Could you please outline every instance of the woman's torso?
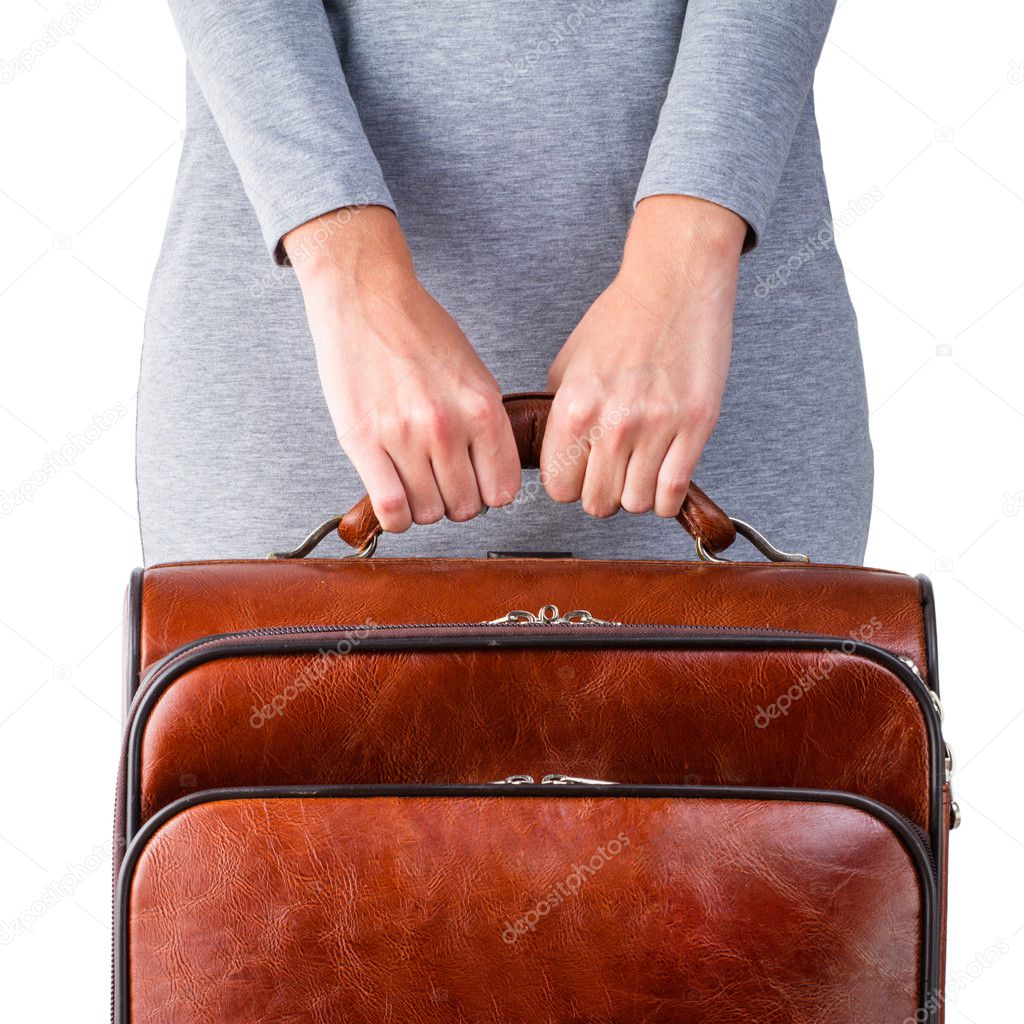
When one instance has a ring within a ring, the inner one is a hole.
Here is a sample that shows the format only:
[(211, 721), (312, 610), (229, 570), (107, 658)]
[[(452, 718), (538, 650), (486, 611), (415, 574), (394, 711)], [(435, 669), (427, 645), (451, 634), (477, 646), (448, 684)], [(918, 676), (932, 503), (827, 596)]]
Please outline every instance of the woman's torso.
[[(636, 188), (675, 60), (685, 5), (670, 0), (479, 3), (329, 2), (328, 11), (350, 90), (394, 198), (423, 283), (456, 318), (506, 391), (544, 388), (547, 367), (584, 311), (615, 274)], [(319, 390), (300, 295), (290, 269), (273, 268), (235, 168), (199, 91), (190, 77), (187, 133), (169, 226), (151, 294), (140, 399), (140, 504), (144, 525), (163, 519), (146, 537), (146, 559), (256, 553), (290, 541), (316, 518), (354, 500), (363, 488), (336, 444)], [(797, 541), (810, 520), (839, 520), (829, 558), (855, 558), (867, 521), (855, 528), (835, 510), (851, 484), (870, 491), (870, 451), (856, 326), (834, 244), (811, 102), (799, 123), (769, 224), (757, 249), (743, 259), (733, 364), (721, 422), (701, 464), (702, 483), (744, 518), (771, 522), (782, 543)], [(473, 527), (434, 527), (389, 540), (388, 553), (538, 547), (593, 555), (686, 554), (689, 548), (665, 524), (621, 516), (611, 523), (593, 523), (540, 499)], [(173, 522), (189, 508), (188, 534)]]

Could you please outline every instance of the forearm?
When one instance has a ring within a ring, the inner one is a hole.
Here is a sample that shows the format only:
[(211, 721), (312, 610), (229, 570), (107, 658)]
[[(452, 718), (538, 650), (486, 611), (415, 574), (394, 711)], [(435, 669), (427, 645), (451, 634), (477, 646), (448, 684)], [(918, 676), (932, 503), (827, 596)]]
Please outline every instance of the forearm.
[(668, 193), (698, 196), (733, 210), (751, 226), (747, 244), (752, 245), (765, 227), (799, 119), (811, 90), (814, 73), (835, 6), (835, 0), (689, 0), (673, 74), (636, 198)]
[(259, 220), (267, 245), (280, 261), (285, 255), (278, 242), (288, 230), (327, 211), (344, 206), (393, 203), (347, 87), (322, 0), (168, 0), (192, 71), (237, 167), (243, 184)]

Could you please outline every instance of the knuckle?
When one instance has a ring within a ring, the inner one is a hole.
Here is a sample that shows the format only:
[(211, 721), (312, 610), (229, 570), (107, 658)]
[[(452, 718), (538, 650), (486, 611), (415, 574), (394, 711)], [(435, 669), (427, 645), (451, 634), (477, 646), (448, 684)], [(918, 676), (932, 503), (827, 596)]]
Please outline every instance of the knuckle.
[(513, 447), (509, 454), (502, 453), (495, 456), (494, 461), (482, 475), (480, 496), (488, 506), (496, 508), (511, 504), (519, 494), (522, 482), (522, 472), (519, 462), (518, 455)]
[(405, 510), (406, 503), (404, 495), (396, 492), (373, 496), (372, 503), (377, 514), (383, 523), (382, 517), (391, 517), (400, 516)]
[(632, 426), (623, 419), (618, 420), (602, 423), (599, 432), (601, 437), (612, 445), (618, 447), (624, 444), (630, 435)]
[(519, 480), (515, 484), (499, 483), (489, 490), (482, 496), (487, 505), (493, 508), (500, 508), (512, 504), (517, 498), (519, 491)]
[(350, 425), (337, 425), (336, 436), (341, 447), (347, 452), (352, 448), (362, 447), (376, 440), (378, 432), (368, 421), (361, 419)]
[(412, 522), (410, 517), (404, 516), (395, 516), (393, 517), (378, 517), (383, 531), (387, 533), (405, 533), (410, 527)]
[(654, 401), (647, 404), (644, 410), (643, 419), (648, 426), (659, 428), (677, 423), (680, 413), (679, 407), (675, 402), (661, 401)]
[(566, 428), (575, 435), (585, 432), (589, 429), (595, 417), (595, 411), (593, 401), (584, 397), (570, 394), (564, 403), (561, 415)]
[(496, 421), (496, 415), (499, 410), (499, 406), (494, 397), (478, 391), (468, 391), (463, 398), (461, 403), (466, 423), (474, 432), (493, 425)]
[(719, 411), (719, 403), (712, 394), (702, 392), (691, 395), (684, 404), (681, 411), (681, 418), (685, 426), (697, 430), (702, 430), (714, 425), (718, 417)]
[(413, 514), (413, 520), (418, 525), (430, 525), (439, 522), (444, 516), (444, 508), (439, 504), (432, 504), (417, 507)]
[(476, 517), (480, 511), (480, 507), (462, 503), (452, 508), (447, 514), (447, 518), (454, 522), (466, 522)]
[(558, 474), (544, 480), (544, 487), (550, 498), (556, 502), (564, 504), (573, 503), (581, 499), (580, 487), (565, 479), (560, 480)]
[(632, 514), (642, 514), (650, 511), (653, 507), (653, 502), (649, 496), (636, 494), (623, 495), (622, 504), (622, 508), (626, 511)]
[(431, 404), (423, 407), (414, 420), (414, 427), (421, 431), (434, 440), (444, 441), (452, 435), (454, 426), (454, 419), (449, 410), (441, 406)]
[(677, 473), (663, 474), (658, 476), (658, 489), (674, 499), (677, 497), (681, 501), (687, 490), (689, 485), (689, 476), (685, 476)]
[(411, 518), (403, 497), (389, 497), (379, 500), (374, 500), (373, 504), (379, 522), (383, 530), (390, 533), (400, 533), (408, 529), (411, 524)]
[(364, 432), (364, 436), (368, 439), (403, 439), (408, 431), (408, 424), (406, 415), (397, 409), (389, 407), (381, 410), (374, 416), (372, 425), (368, 423), (360, 427)]

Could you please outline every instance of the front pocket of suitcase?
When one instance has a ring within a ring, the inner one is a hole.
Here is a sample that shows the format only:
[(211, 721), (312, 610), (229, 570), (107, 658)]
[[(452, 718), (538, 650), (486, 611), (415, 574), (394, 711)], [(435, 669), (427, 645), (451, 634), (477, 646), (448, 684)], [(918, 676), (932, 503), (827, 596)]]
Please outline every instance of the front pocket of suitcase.
[(861, 793), (888, 805), (936, 835), (941, 742), (927, 689), (891, 656), (882, 664), (838, 639), (813, 642), (805, 638), (715, 638), (624, 646), (611, 635), (598, 647), (581, 646), (595, 631), (583, 626), (542, 648), (511, 646), (550, 627), (495, 630), (471, 647), (441, 650), (427, 634), (403, 648), (377, 648), (369, 635), (337, 654), (316, 637), (287, 638), (291, 648), (218, 656), (157, 677), (138, 700), (127, 763), (128, 836), (160, 808), (190, 792), (226, 786), (309, 784), (470, 782), (516, 771), (540, 776), (553, 770), (640, 784), (740, 785), (834, 789)]
[(229, 1024), (306, 1021), (541, 1024), (711, 1024), (747, 1020), (789, 1024), (850, 1024), (931, 1019), (917, 1014), (933, 984), (935, 894), (926, 846), (910, 824), (873, 802), (845, 794), (651, 787), (450, 786), (243, 790), (201, 794), (166, 808), (136, 838), (121, 870), (117, 933), (117, 1024)]

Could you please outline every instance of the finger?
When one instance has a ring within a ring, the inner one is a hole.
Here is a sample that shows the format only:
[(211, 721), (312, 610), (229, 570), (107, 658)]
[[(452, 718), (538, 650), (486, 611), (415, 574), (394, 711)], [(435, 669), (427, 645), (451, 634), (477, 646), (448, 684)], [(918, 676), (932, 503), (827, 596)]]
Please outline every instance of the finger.
[(431, 474), (442, 508), (442, 513), (453, 521), (466, 521), (479, 514), (482, 504), (468, 450), (467, 409), (457, 411), (441, 406), (427, 405), (417, 411), (413, 424), (414, 432), (410, 437), (419, 439), (426, 446)]
[(657, 515), (666, 518), (675, 517), (679, 512), (687, 491), (693, 471), (699, 457), (702, 446), (689, 437), (677, 436), (668, 449), (657, 475), (657, 488), (654, 508)]
[(581, 498), (590, 450), (589, 430), (591, 415), (589, 407), (578, 400), (563, 397), (565, 392), (558, 391), (552, 403), (543, 438), (540, 463), (542, 483), (552, 499), (564, 503), (576, 502)]
[(628, 512), (638, 514), (649, 512), (655, 507), (659, 472), (672, 442), (672, 437), (663, 435), (642, 439), (629, 456), (622, 492), (621, 505)]
[(503, 407), (499, 406), (496, 415), (474, 432), (470, 445), (469, 452), (480, 496), (484, 505), (495, 508), (503, 507), (514, 501), (520, 489), (522, 472), (517, 448), (510, 421)]
[(627, 466), (631, 450), (631, 439), (628, 431), (618, 425), (608, 429), (594, 445), (589, 456), (582, 491), (582, 502), (585, 513), (600, 518), (606, 518), (615, 515), (622, 506), (622, 498)]
[(408, 529), (413, 521), (405, 489), (392, 461), (384, 449), (377, 445), (367, 444), (350, 444), (347, 453), (363, 482), (371, 501), (374, 511), (383, 530), (393, 533), (401, 533)]
[(550, 392), (556, 393), (561, 386), (563, 375), (568, 365), (573, 351), (576, 347), (574, 343), (576, 337), (575, 333), (570, 336), (553, 361), (547, 373), (547, 387)]
[(436, 523), (445, 515), (445, 508), (426, 449), (406, 447), (408, 448), (391, 448), (388, 452), (403, 486), (410, 509), (412, 521), (421, 525)]
[(468, 449), (463, 446), (454, 447), (450, 446), (432, 453), (431, 464), (433, 475), (443, 503), (446, 517), (453, 522), (466, 522), (479, 514), (483, 504)]

